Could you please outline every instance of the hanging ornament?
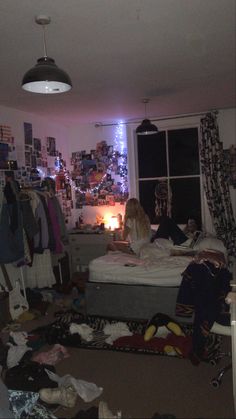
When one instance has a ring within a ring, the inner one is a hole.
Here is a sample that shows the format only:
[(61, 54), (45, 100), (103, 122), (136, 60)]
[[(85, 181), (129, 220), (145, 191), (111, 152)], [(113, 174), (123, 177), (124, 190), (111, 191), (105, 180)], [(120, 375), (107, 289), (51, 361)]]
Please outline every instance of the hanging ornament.
[(168, 188), (168, 184), (167, 180), (159, 180), (161, 181), (157, 181), (157, 183), (155, 187), (155, 211), (156, 217), (167, 216), (171, 217), (171, 207), (172, 195), (170, 185)]

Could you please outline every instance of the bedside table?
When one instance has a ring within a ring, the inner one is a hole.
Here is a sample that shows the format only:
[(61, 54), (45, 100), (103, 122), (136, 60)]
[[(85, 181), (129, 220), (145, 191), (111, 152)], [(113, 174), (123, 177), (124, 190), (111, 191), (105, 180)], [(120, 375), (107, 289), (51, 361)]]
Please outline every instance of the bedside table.
[(81, 233), (76, 231), (69, 233), (70, 259), (71, 257), (71, 274), (77, 271), (86, 271), (91, 260), (103, 255), (106, 254), (107, 244), (113, 240), (113, 236), (110, 232), (100, 233)]

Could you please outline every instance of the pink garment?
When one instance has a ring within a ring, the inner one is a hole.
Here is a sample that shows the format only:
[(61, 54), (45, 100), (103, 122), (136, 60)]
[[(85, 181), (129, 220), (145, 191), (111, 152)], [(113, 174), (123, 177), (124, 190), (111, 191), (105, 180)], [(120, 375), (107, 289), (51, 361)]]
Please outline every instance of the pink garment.
[(43, 364), (54, 365), (64, 358), (68, 358), (70, 356), (66, 348), (63, 346), (59, 344), (55, 344), (52, 349), (46, 352), (43, 352), (39, 353), (32, 357), (32, 361), (39, 362), (37, 363)]
[(49, 213), (50, 219), (52, 225), (56, 246), (54, 252), (54, 253), (58, 254), (59, 253), (63, 253), (63, 246), (61, 240), (61, 235), (60, 226), (58, 221), (56, 209), (55, 210), (54, 204), (52, 199), (48, 198), (47, 202), (48, 206)]

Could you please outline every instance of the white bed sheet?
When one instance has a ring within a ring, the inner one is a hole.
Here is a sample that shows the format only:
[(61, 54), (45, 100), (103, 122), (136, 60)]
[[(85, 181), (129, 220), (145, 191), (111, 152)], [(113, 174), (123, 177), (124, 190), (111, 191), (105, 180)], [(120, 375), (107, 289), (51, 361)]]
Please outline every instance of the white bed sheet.
[(181, 282), (182, 278), (181, 274), (191, 261), (193, 257), (187, 256), (173, 256), (160, 254), (155, 256), (155, 260), (153, 257), (141, 259), (135, 256), (118, 252), (109, 252), (109, 253), (91, 261), (89, 265), (89, 281), (92, 282), (115, 283), (124, 284), (139, 284), (159, 286), (179, 286)]

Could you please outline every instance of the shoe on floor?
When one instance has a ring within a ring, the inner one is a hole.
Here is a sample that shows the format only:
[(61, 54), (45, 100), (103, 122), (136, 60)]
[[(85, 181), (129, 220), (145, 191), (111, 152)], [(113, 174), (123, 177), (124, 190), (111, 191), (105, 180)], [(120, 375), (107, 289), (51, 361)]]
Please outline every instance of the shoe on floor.
[(113, 414), (110, 410), (106, 402), (102, 401), (99, 402), (98, 411), (98, 419), (121, 419), (121, 412), (117, 412), (117, 415), (113, 415)]
[(75, 390), (72, 386), (68, 387), (48, 388), (40, 389), (39, 393), (40, 399), (46, 403), (51, 404), (59, 404), (65, 407), (71, 408), (75, 406), (77, 398), (77, 394)]

